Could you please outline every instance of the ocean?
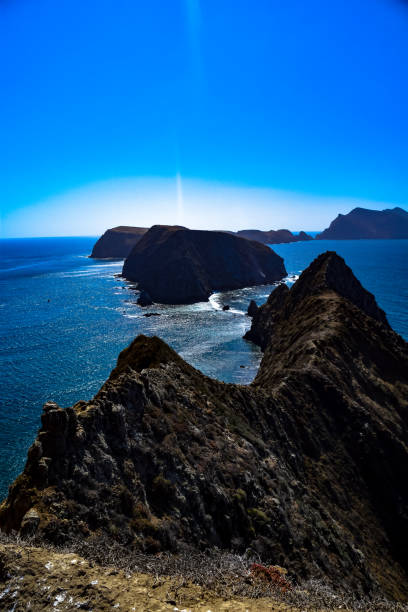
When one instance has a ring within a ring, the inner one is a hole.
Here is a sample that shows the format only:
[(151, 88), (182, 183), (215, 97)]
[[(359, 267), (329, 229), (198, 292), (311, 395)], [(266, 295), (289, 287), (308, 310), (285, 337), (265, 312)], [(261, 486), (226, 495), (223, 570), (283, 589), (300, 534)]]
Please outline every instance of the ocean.
[[(137, 334), (158, 335), (171, 345), (183, 358), (206, 374), (228, 382), (248, 384), (255, 376), (261, 357), (260, 349), (241, 338), (251, 323), (245, 313), (249, 302), (253, 298), (259, 305), (265, 301), (273, 285), (214, 294), (208, 302), (185, 306), (155, 306), (143, 310), (136, 305), (136, 294), (127, 283), (117, 276), (122, 268), (122, 261), (92, 260), (88, 258), (96, 238), (92, 237), (0, 240), (0, 500), (6, 496), (8, 486), (23, 468), (27, 451), (39, 427), (42, 404), (51, 399), (65, 407), (79, 400), (88, 400), (97, 392), (115, 364), (118, 354)], [(316, 241), (277, 245), (271, 247), (284, 258), (288, 275), (286, 282), (290, 285), (318, 254), (333, 249), (343, 256), (365, 288), (374, 293), (380, 306), (384, 309), (393, 328), (408, 341), (408, 240), (362, 240), (358, 241)], [(143, 317), (144, 312), (156, 312), (162, 316)], [(231, 306), (229, 311), (222, 311), (223, 304)]]

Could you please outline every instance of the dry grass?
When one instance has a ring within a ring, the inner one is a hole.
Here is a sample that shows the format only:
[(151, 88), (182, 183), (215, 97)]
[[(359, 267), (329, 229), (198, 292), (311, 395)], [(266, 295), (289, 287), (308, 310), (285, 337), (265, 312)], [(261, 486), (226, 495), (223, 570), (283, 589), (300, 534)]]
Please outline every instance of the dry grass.
[[(339, 610), (373, 612), (408, 612), (408, 605), (389, 601), (376, 594), (363, 600), (350, 593), (337, 591), (320, 580), (310, 580), (297, 585), (293, 583), (293, 588), (284, 590), (272, 581), (263, 580), (251, 573), (251, 565), (260, 561), (250, 553), (241, 555), (215, 549), (202, 552), (187, 547), (177, 554), (167, 553), (160, 553), (153, 555), (137, 552), (131, 552), (122, 546), (104, 538), (96, 538), (73, 542), (68, 546), (56, 547), (34, 538), (22, 538), (16, 535), (6, 535), (0, 532), (0, 544), (15, 544), (19, 546), (36, 546), (60, 553), (76, 553), (92, 564), (122, 570), (127, 574), (141, 573), (153, 576), (156, 585), (162, 585), (169, 576), (172, 580), (174, 599), (178, 591), (193, 583), (223, 599), (242, 598), (253, 600), (270, 597), (298, 610), (309, 612), (320, 610)], [(4, 556), (0, 552), (0, 583), (6, 571)]]

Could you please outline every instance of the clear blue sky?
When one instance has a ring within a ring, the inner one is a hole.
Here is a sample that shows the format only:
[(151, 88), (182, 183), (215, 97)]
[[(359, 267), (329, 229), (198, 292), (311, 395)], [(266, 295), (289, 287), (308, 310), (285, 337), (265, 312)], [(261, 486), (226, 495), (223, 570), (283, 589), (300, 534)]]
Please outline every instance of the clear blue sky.
[(3, 236), (98, 234), (108, 225), (184, 222), (188, 226), (237, 228), (252, 226), (264, 228), (321, 229), (339, 212), (346, 212), (356, 204), (379, 208), (408, 204), (408, 4), (395, 0), (176, 0), (4, 0), (0, 2), (1, 98), (0, 200)]

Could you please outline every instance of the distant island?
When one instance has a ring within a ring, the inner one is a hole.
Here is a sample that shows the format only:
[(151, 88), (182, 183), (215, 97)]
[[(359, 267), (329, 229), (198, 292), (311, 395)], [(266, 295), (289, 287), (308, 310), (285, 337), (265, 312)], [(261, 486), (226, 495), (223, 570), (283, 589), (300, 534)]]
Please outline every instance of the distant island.
[(127, 257), (133, 248), (141, 238), (148, 230), (148, 228), (125, 226), (119, 226), (107, 230), (97, 241), (94, 246), (90, 258), (118, 258), (123, 259)]
[[(126, 226), (120, 226), (106, 230), (94, 245), (90, 258), (121, 258), (125, 259), (144, 234), (148, 231), (149, 228)], [(253, 229), (247, 230), (241, 230), (237, 232), (225, 231), (227, 233), (251, 240), (257, 241), (264, 244), (277, 244), (304, 241), (314, 239), (303, 231), (296, 235), (286, 229), (264, 231)]]
[(339, 214), (329, 227), (315, 237), (317, 240), (330, 239), (340, 240), (353, 239), (397, 239), (408, 238), (408, 212), (398, 207), (391, 209), (387, 209), (380, 211), (361, 208), (357, 207), (349, 213), (345, 215)]
[(236, 235), (252, 240), (256, 240), (265, 244), (280, 244), (294, 242), (314, 240), (311, 236), (302, 231), (295, 235), (286, 229), (263, 231), (255, 229), (244, 229), (236, 232)]
[[(357, 207), (346, 215), (340, 214), (331, 223), (329, 227), (315, 237), (319, 240), (330, 239), (334, 240), (359, 239), (389, 239), (408, 238), (408, 212), (399, 207), (379, 211)], [(118, 258), (125, 259), (149, 228), (126, 226), (119, 226), (107, 230), (97, 241), (94, 246), (90, 258)], [(296, 242), (312, 241), (314, 238), (302, 230), (297, 235), (287, 229), (271, 230), (266, 231), (255, 229), (244, 229), (236, 232), (225, 230), (225, 233), (265, 244), (282, 244)]]
[(199, 230), (191, 230), (178, 226), (166, 226), (156, 225), (151, 228), (135, 246), (123, 265), (123, 277), (137, 283), (137, 287), (154, 302), (169, 304), (191, 303), (207, 300), (213, 291), (236, 289), (249, 286), (272, 283), (281, 279), (287, 275), (282, 258), (266, 245), (227, 233)]

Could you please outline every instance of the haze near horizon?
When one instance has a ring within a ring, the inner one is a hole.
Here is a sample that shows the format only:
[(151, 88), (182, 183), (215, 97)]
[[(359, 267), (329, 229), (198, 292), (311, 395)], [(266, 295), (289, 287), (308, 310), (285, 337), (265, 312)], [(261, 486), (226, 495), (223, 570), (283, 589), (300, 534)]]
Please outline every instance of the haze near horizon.
[(283, 5), (276, 0), (244, 1), (187, 0), (113, 3), (17, 0), (1, 3), (0, 35), (2, 92), (0, 100), (3, 146), (0, 150), (1, 237), (77, 235), (98, 235), (109, 227), (120, 225), (149, 226), (156, 223), (179, 224), (202, 229), (262, 229), (323, 230), (338, 213), (346, 213), (356, 206), (378, 209), (407, 206), (408, 79), (407, 6), (395, 0), (349, 2), (314, 0), (306, 5), (299, 0)]

